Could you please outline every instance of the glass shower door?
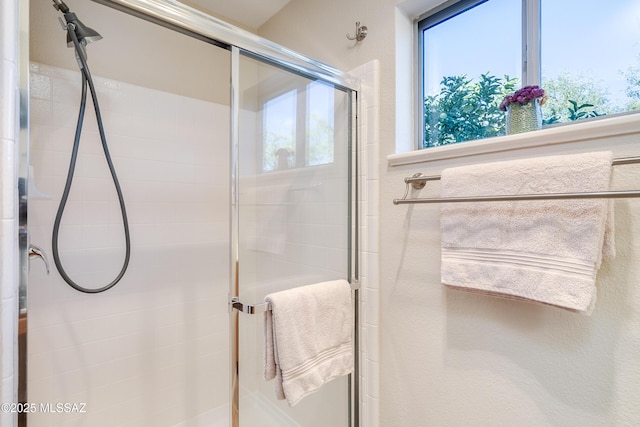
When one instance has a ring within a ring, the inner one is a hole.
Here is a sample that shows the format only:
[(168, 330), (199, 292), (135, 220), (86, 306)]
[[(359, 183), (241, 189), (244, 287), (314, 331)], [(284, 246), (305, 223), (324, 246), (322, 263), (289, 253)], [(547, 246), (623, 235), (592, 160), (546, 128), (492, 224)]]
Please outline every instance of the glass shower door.
[[(350, 93), (325, 82), (292, 72), (240, 51), (234, 58), (235, 97), (236, 131), (235, 190), (233, 197), (236, 241), (233, 256), (237, 261), (232, 292), (245, 304), (258, 304), (270, 293), (323, 281), (350, 278), (351, 200), (351, 155), (350, 130), (351, 98)], [(350, 378), (346, 376), (331, 381), (293, 407), (275, 397), (274, 384), (263, 379), (264, 347), (263, 314), (248, 315), (233, 311), (232, 322), (238, 324), (237, 344), (239, 380), (234, 386), (239, 397), (239, 420), (231, 425), (244, 427), (269, 426), (337, 427), (350, 425)]]

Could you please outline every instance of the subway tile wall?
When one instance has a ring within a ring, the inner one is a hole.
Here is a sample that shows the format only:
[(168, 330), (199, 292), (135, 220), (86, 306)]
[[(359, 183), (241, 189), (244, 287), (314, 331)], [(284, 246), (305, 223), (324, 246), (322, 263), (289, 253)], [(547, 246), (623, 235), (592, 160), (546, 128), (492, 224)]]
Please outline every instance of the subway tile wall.
[[(37, 413), (30, 416), (30, 426), (90, 425), (95, 426), (151, 426), (187, 423), (228, 404), (228, 312), (227, 306), (229, 267), (228, 230), (229, 172), (229, 107), (103, 79), (95, 78), (108, 142), (125, 198), (131, 231), (132, 251), (129, 269), (120, 283), (106, 293), (90, 295), (78, 292), (66, 285), (54, 267), (48, 277), (40, 263), (31, 266), (29, 296), (29, 402), (86, 403), (86, 414)], [(69, 275), (85, 287), (98, 287), (109, 282), (121, 268), (125, 248), (119, 206), (102, 151), (93, 109), (88, 105), (76, 172), (60, 233), (61, 258)], [(30, 199), (31, 241), (43, 247), (51, 255), (52, 225), (66, 177), (77, 119), (80, 88), (80, 73), (38, 64), (31, 64), (31, 151), (32, 181), (41, 195)]]
[[(18, 0), (7, 0), (0, 3), (0, 177), (0, 349), (0, 402), (5, 403), (17, 402), (17, 364), (16, 360), (18, 327), (17, 323), (18, 311), (17, 289), (18, 285), (17, 203), (17, 166), (18, 144), (17, 140), (18, 124), (18, 95), (19, 91), (18, 70)], [(0, 416), (0, 426), (13, 427), (17, 422), (16, 413), (1, 411)]]
[(360, 316), (360, 363), (361, 369), (360, 424), (364, 427), (379, 427), (379, 382), (378, 378), (379, 364), (379, 289), (378, 263), (379, 243), (378, 237), (379, 217), (379, 142), (378, 133), (379, 111), (379, 62), (375, 60), (358, 67), (349, 73), (361, 79), (359, 122), (359, 174), (361, 186), (359, 197), (361, 212), (360, 232), (361, 264)]

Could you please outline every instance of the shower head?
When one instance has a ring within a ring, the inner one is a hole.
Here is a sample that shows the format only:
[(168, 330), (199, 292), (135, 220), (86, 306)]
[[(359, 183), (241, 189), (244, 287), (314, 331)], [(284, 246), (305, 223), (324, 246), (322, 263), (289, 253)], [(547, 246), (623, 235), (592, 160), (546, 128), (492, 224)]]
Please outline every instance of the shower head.
[[(91, 28), (86, 26), (76, 17), (75, 13), (65, 13), (64, 16), (67, 23), (72, 25), (79, 42), (83, 43), (85, 45), (89, 43), (97, 41), (103, 38), (99, 33)], [(67, 38), (67, 46), (72, 47), (74, 46), (70, 36), (68, 33)]]
[[(102, 39), (102, 36), (96, 31), (91, 28), (84, 25), (77, 17), (75, 13), (71, 12), (67, 5), (61, 0), (53, 0), (54, 8), (64, 14), (64, 17), (68, 27), (74, 31), (79, 41), (84, 45)], [(70, 47), (74, 46), (70, 35), (67, 33), (67, 46)]]

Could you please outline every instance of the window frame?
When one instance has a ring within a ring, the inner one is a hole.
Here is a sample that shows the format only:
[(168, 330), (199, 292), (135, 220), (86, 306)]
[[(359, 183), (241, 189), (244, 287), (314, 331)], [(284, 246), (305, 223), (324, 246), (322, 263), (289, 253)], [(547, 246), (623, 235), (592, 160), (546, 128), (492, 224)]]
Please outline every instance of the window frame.
[[(428, 29), (448, 20), (490, 0), (449, 0), (437, 7), (419, 16), (414, 22), (418, 67), (416, 82), (417, 94), (415, 108), (416, 116), (414, 121), (419, 125), (415, 127), (415, 148), (423, 151), (424, 137), (424, 43), (423, 32)], [(521, 37), (522, 49), (522, 73), (520, 77), (523, 85), (541, 85), (541, 0), (522, 0), (522, 33)]]

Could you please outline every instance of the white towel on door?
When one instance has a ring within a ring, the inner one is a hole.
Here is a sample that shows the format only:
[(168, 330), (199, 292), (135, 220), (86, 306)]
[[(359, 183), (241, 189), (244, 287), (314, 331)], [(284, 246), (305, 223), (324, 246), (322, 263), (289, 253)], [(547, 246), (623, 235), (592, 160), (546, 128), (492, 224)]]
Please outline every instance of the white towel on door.
[[(453, 288), (508, 298), (519, 299), (547, 304), (587, 314), (592, 311), (596, 296), (595, 277), (602, 260), (603, 249), (607, 258), (614, 255), (612, 220), (612, 201), (605, 199), (572, 199), (568, 200), (549, 200), (442, 204), (441, 209), (442, 255), (441, 260), (441, 279), (443, 284)], [(604, 191), (609, 190), (612, 156), (611, 151), (575, 155), (555, 156), (492, 163), (445, 169), (441, 175), (442, 197), (448, 197)]]
[(325, 383), (337, 377), (351, 373), (353, 368), (353, 359), (352, 336), (354, 325), (354, 317), (350, 284), (344, 280), (337, 280), (299, 287), (267, 295), (264, 300), (271, 304), (271, 310), (265, 313), (265, 364), (264, 376), (266, 380), (276, 378), (275, 385), (277, 399), (286, 399), (290, 406), (294, 406), (305, 396), (316, 391)]

